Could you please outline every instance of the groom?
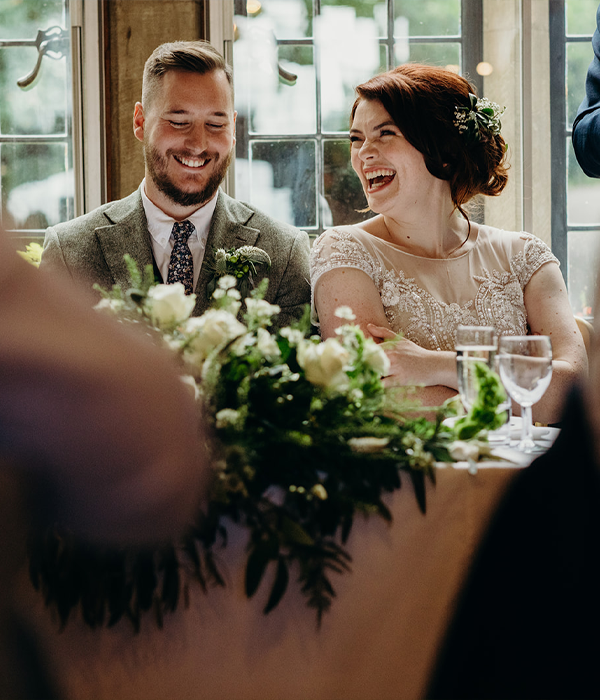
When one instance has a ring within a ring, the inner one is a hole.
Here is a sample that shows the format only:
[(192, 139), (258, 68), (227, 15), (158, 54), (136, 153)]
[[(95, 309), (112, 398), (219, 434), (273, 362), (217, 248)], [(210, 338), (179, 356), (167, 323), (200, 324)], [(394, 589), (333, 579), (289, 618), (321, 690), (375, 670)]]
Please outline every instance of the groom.
[(144, 145), (145, 177), (137, 191), (123, 199), (110, 203), (74, 220), (48, 228), (45, 238), (41, 267), (66, 270), (72, 277), (90, 285), (96, 282), (108, 290), (114, 283), (128, 289), (130, 283), (123, 257), (125, 253), (131, 255), (141, 270), (150, 263), (154, 266), (156, 276), (166, 283), (183, 282), (187, 293), (196, 292), (194, 315), (201, 315), (209, 305), (206, 289), (212, 277), (211, 266), (215, 249), (255, 246), (267, 252), (271, 259), (271, 268), (257, 267), (258, 278), (269, 277), (267, 300), (282, 307), (277, 325), (283, 326), (300, 317), (310, 295), (308, 259), (309, 243), (307, 233), (274, 220), (251, 207), (227, 196), (220, 188), (234, 152), (236, 114), (234, 110), (232, 72), (219, 53), (206, 41), (164, 43), (156, 49), (145, 64), (141, 100), (135, 104), (133, 119), (134, 135)]

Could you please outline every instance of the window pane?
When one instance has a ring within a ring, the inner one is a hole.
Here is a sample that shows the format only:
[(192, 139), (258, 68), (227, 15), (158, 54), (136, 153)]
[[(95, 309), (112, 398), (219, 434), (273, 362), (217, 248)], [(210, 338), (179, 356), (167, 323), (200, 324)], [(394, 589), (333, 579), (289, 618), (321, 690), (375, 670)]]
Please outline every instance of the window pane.
[(283, 134), (316, 133), (316, 82), (312, 46), (283, 45), (278, 48), (272, 38), (265, 42), (250, 33), (245, 39), (240, 38), (235, 44), (234, 65), (236, 107), (241, 118), (249, 121), (249, 133), (268, 134)]
[(327, 16), (328, 13), (337, 12), (340, 18), (345, 15), (367, 20), (363, 26), (375, 25), (377, 33), (381, 36), (387, 36), (387, 4), (386, 0), (342, 0), (321, 0), (321, 14)]
[(1, 144), (0, 164), (3, 218), (3, 225), (8, 229), (44, 229), (48, 226), (73, 218), (73, 178), (67, 144)]
[(323, 7), (323, 15), (318, 18), (318, 29), (317, 36), (322, 36), (323, 40), (320, 45), (321, 55), (321, 77), (322, 131), (327, 132), (347, 131), (350, 110), (355, 98), (354, 87), (386, 68), (381, 63), (381, 54), (376, 25), (372, 19), (357, 17), (353, 8)]
[(408, 19), (409, 36), (430, 36), (434, 35), (443, 36), (460, 34), (461, 0), (418, 0), (394, 0), (395, 18), (404, 17)]
[[(317, 198), (315, 144), (314, 140), (254, 141), (250, 143), (251, 160), (247, 174), (250, 185), (250, 201), (268, 214), (303, 228), (317, 227)], [(238, 168), (236, 160), (236, 186), (244, 175)]]
[(586, 317), (591, 316), (594, 302), (598, 268), (597, 262), (600, 251), (600, 230), (596, 231), (571, 231), (568, 235), (568, 281), (569, 297), (574, 314)]
[(596, 11), (598, 7), (598, 0), (567, 0), (566, 5), (566, 28), (567, 34), (592, 34), (596, 26)]
[(0, 93), (2, 97), (0, 104), (0, 135), (22, 135), (47, 134), (66, 135), (68, 107), (67, 103), (68, 89), (67, 57), (55, 60), (45, 57), (42, 62), (38, 78), (31, 89), (23, 90), (16, 84), (18, 80), (28, 74), (35, 64), (37, 55), (36, 48), (11, 47), (0, 48)]
[(567, 43), (566, 49), (567, 65), (567, 123), (571, 125), (576, 115), (577, 110), (585, 95), (585, 80), (588, 67), (593, 57), (593, 51), (590, 43), (584, 42), (585, 43)]
[(416, 43), (410, 45), (410, 49), (409, 60), (413, 62), (422, 62), (434, 65), (453, 68), (458, 71), (461, 64), (460, 51), (460, 44), (456, 43)]
[[(1, 0), (0, 5), (0, 40), (35, 39), (38, 30), (46, 30), (53, 26), (65, 27), (64, 6), (64, 0)], [(31, 67), (35, 64), (35, 60)]]
[(568, 213), (568, 225), (587, 224), (600, 224), (600, 181), (589, 178), (584, 174), (577, 161), (569, 139), (568, 144), (568, 187), (567, 191)]
[[(245, 3), (246, 7), (247, 19), (252, 25), (253, 29), (274, 34), (278, 40), (311, 37), (312, 30), (313, 0), (249, 0)], [(246, 21), (246, 17), (236, 14), (235, 21), (237, 28)]]
[(359, 180), (352, 168), (350, 161), (350, 143), (348, 139), (343, 140), (325, 140), (324, 145), (324, 193), (332, 215), (332, 225), (356, 223), (372, 216), (372, 212), (358, 212), (368, 206)]

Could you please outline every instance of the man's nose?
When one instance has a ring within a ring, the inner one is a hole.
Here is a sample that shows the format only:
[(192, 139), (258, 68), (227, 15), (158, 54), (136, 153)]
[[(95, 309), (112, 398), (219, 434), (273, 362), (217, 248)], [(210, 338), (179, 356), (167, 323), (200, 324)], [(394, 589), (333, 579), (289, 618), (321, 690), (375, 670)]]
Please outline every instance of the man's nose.
[(203, 152), (207, 148), (208, 142), (206, 129), (203, 124), (193, 126), (195, 127), (188, 132), (185, 144), (187, 148), (196, 152), (197, 153)]

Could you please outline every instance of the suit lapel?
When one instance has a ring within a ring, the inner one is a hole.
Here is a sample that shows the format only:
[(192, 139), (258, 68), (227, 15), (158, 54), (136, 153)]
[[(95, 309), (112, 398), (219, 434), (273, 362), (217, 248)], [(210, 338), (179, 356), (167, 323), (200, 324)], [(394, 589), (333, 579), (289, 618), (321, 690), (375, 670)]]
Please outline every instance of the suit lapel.
[(231, 198), (219, 189), (217, 202), (209, 230), (203, 263), (195, 290), (196, 296), (196, 303), (193, 314), (195, 316), (201, 315), (210, 305), (210, 301), (207, 297), (207, 286), (213, 276), (211, 266), (213, 262), (215, 250), (220, 248), (229, 249), (247, 245), (252, 246), (256, 244), (260, 231), (247, 225), (254, 212), (249, 208), (240, 202)]
[(153, 258), (148, 229), (139, 188), (136, 192), (122, 200), (116, 202), (104, 212), (110, 224), (96, 229), (96, 235), (107, 264), (116, 283), (127, 289), (131, 284), (123, 257), (126, 252), (132, 257), (142, 273), (146, 265), (153, 265)]

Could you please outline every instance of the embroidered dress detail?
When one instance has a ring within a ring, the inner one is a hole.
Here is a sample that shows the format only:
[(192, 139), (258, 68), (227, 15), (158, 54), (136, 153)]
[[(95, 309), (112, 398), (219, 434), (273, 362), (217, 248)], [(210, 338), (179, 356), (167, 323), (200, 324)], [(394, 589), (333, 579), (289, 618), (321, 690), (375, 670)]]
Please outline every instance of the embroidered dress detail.
[(423, 347), (438, 350), (454, 350), (457, 325), (494, 325), (501, 334), (522, 334), (528, 331), (523, 295), (525, 287), (535, 272), (546, 263), (558, 261), (543, 241), (530, 234), (503, 231), (480, 225), (474, 246), (464, 254), (452, 259), (429, 259), (409, 254), (393, 244), (373, 236), (354, 226), (343, 226), (326, 231), (315, 241), (311, 254), (311, 280), (313, 292), (312, 323), (319, 324), (314, 302), (314, 289), (322, 275), (337, 268), (354, 268), (364, 272), (378, 291), (391, 329)]
[(186, 294), (193, 294), (193, 258), (188, 244), (188, 240), (195, 230), (195, 226), (188, 220), (174, 223), (172, 234), (175, 240), (170, 259), (167, 280), (167, 284), (171, 284), (179, 282), (184, 284)]

